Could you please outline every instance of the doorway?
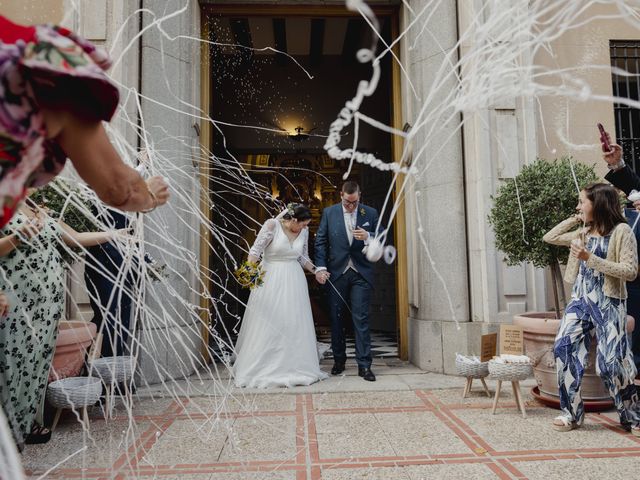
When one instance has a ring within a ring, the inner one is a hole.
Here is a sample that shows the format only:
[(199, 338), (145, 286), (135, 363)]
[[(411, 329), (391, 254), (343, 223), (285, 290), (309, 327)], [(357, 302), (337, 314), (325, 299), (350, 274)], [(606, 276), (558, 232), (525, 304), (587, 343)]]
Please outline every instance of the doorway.
[[(206, 10), (206, 33), (215, 44), (209, 48), (209, 109), (212, 118), (219, 122), (213, 132), (208, 146), (215, 156), (209, 168), (210, 175), (209, 190), (217, 236), (209, 253), (209, 266), (216, 280), (212, 317), (216, 335), (234, 343), (249, 292), (238, 287), (230, 273), (244, 259), (262, 223), (279, 212), (283, 204), (293, 201), (304, 203), (312, 209), (313, 218), (310, 228), (310, 255), (313, 260), (313, 241), (323, 207), (339, 202), (339, 191), (348, 163), (330, 159), (322, 148), (330, 125), (345, 101), (353, 96), (359, 81), (370, 77), (370, 66), (357, 63), (355, 52), (370, 43), (372, 33), (363, 19), (333, 8), (312, 9), (326, 16), (314, 16), (314, 11), (286, 8), (259, 9), (218, 6)], [(396, 294), (398, 275), (397, 266), (377, 262), (376, 267), (376, 284), (371, 307), (371, 322), (374, 356), (398, 356), (398, 322)], [(356, 166), (348, 178), (359, 182), (363, 193), (362, 202), (380, 210), (392, 181), (390, 173)], [(362, 112), (386, 124), (392, 124), (392, 69), (387, 55), (381, 81), (375, 94), (366, 100)], [(360, 126), (358, 148), (384, 159), (392, 158), (392, 137), (371, 127)], [(323, 290), (309, 274), (308, 281), (316, 332), (320, 341), (328, 341), (330, 329)], [(381, 35), (390, 42), (394, 18), (389, 10), (380, 15)], [(343, 140), (344, 146), (353, 144), (353, 126)], [(285, 54), (277, 53), (263, 47), (272, 47)]]

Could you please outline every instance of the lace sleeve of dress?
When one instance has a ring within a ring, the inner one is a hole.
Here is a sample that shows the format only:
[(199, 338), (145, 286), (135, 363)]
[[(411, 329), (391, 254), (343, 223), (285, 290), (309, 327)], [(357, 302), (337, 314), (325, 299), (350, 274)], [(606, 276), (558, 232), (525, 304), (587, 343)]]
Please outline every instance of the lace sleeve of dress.
[(303, 250), (302, 255), (298, 257), (298, 261), (304, 270), (305, 265), (310, 261), (308, 248), (308, 244), (309, 232), (307, 227), (302, 231), (303, 239)]
[(266, 248), (271, 242), (273, 239), (275, 231), (277, 221), (274, 219), (268, 219), (263, 225), (254, 243), (248, 254), (260, 258)]

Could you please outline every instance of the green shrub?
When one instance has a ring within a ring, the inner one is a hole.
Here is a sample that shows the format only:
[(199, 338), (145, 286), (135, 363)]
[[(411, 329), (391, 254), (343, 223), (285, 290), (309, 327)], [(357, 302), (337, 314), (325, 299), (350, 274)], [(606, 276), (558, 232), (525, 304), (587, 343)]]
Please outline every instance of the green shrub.
[[(578, 202), (578, 190), (598, 179), (593, 167), (575, 162), (570, 158), (564, 157), (558, 160), (550, 161), (539, 159), (533, 163), (522, 168), (521, 172), (512, 180), (507, 180), (492, 197), (493, 205), (488, 220), (494, 231), (496, 246), (504, 255), (505, 262), (509, 265), (516, 265), (524, 262), (528, 262), (539, 268), (551, 267), (555, 284), (560, 284), (558, 263), (566, 263), (569, 252), (569, 248), (554, 246), (543, 242), (542, 237), (553, 227), (574, 213)], [(559, 314), (557, 294), (555, 294), (556, 310)]]

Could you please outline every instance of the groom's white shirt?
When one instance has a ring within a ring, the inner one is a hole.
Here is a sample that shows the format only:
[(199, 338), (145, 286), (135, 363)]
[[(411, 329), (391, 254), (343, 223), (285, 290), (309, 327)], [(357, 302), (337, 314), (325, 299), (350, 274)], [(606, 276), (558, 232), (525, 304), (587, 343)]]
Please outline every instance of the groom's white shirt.
[(353, 241), (353, 229), (355, 228), (357, 220), (356, 213), (357, 213), (357, 209), (353, 212), (349, 213), (343, 205), (342, 207), (343, 215), (344, 219), (345, 227), (349, 241), (350, 246)]
[[(343, 216), (348, 239), (351, 246), (353, 239), (353, 229), (355, 229), (357, 221), (357, 208), (352, 212), (348, 212), (343, 204), (342, 206)], [(344, 273), (350, 268), (357, 272), (357, 271), (350, 256), (348, 263), (343, 273)]]

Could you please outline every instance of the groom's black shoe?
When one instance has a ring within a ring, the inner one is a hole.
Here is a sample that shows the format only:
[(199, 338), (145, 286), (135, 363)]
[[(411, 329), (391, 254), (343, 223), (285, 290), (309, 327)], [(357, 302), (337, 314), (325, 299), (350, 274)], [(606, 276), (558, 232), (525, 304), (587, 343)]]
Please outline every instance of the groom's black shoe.
[(331, 373), (333, 375), (338, 375), (345, 371), (345, 363), (335, 362), (332, 368)]
[(371, 370), (370, 368), (359, 368), (358, 371), (358, 375), (367, 381), (372, 381), (370, 382), (376, 381), (376, 378), (374, 374)]

